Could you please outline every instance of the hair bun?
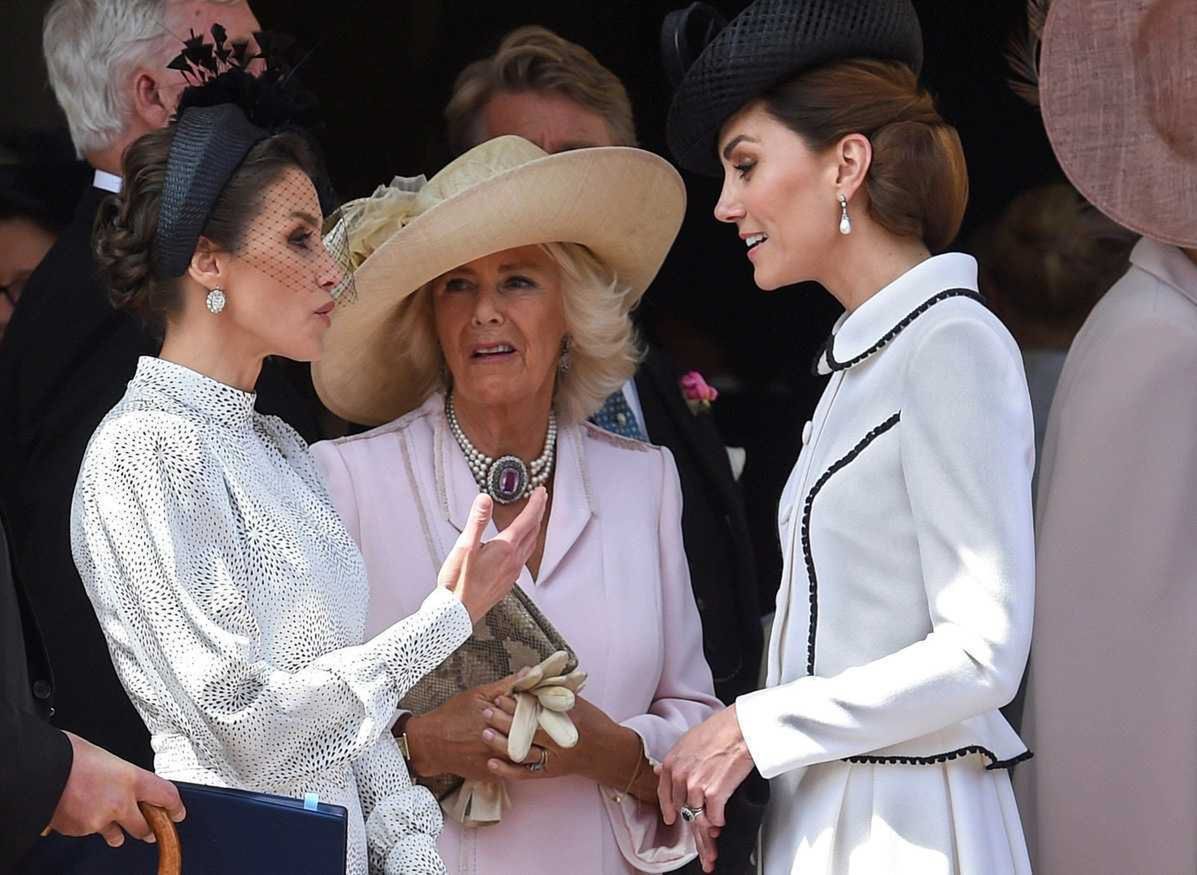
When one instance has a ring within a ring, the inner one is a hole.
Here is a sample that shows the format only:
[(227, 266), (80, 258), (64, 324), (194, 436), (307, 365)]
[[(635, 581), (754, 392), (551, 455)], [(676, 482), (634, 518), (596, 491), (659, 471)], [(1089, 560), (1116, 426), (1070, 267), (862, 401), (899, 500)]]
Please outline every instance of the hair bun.
[(99, 277), (108, 290), (111, 302), (115, 308), (144, 314), (152, 281), (152, 273), (149, 255), (151, 240), (137, 229), (126, 224), (121, 199), (113, 194), (103, 200), (94, 224), (93, 249)]

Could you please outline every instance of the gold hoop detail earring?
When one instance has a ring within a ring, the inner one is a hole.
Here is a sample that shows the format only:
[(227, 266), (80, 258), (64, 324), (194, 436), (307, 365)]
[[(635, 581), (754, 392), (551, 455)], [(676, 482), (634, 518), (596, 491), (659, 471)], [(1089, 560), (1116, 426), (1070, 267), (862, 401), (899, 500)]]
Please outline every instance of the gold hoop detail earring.
[(841, 192), (838, 196), (839, 203), (841, 207), (841, 216), (839, 222), (839, 232), (843, 235), (849, 235), (852, 231), (852, 226), (848, 211), (847, 199)]
[(224, 291), (219, 288), (214, 288), (208, 292), (206, 299), (206, 306), (210, 313), (217, 315), (221, 313), (225, 307), (226, 303), (226, 297)]

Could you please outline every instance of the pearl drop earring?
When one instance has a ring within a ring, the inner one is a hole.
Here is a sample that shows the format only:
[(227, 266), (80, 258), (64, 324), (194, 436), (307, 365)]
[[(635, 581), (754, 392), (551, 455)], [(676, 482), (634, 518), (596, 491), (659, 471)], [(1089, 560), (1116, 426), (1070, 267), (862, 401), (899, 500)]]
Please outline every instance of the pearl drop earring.
[(852, 231), (852, 224), (848, 212), (847, 199), (841, 192), (838, 197), (841, 208), (841, 217), (839, 223), (839, 232), (843, 235), (849, 235)]

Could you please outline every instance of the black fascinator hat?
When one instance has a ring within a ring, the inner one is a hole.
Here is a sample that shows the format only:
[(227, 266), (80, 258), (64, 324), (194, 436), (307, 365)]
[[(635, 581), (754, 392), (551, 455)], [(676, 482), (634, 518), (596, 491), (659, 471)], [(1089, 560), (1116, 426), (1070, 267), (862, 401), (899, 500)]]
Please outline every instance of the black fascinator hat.
[[(684, 168), (710, 177), (721, 174), (716, 152), (717, 135), (724, 122), (749, 102), (802, 71), (837, 60), (862, 57), (903, 62), (919, 73), (923, 57), (921, 27), (910, 0), (757, 0), (719, 31), (709, 25), (719, 14), (705, 3), (695, 3), (683, 12), (672, 14), (665, 20), (662, 36), (667, 71), (685, 70), (676, 89), (667, 119), (667, 139), (674, 157)], [(696, 45), (692, 34), (705, 32), (711, 36), (706, 45)]]
[[(320, 126), (316, 98), (299, 86), (294, 69), (284, 59), (292, 40), (280, 34), (255, 33), (260, 54), (251, 54), (246, 43), (228, 44), (225, 29), (217, 23), (211, 28), (212, 42), (194, 33), (185, 41), (183, 51), (166, 66), (179, 72), (192, 84), (183, 91), (172, 124), (176, 128), (169, 152), (154, 248), (154, 272), (163, 279), (181, 276), (186, 270), (200, 236), (224, 187), (256, 143), (286, 130), (302, 134), (319, 155), (311, 133)], [(325, 213), (335, 208), (335, 199), (325, 174), (313, 181)], [(258, 61), (264, 62), (264, 70), (257, 76), (248, 71)]]

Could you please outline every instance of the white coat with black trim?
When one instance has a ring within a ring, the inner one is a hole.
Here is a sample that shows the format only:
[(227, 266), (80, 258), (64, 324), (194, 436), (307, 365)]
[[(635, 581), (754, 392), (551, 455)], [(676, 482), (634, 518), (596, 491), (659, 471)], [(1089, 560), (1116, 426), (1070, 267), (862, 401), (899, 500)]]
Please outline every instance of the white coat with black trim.
[[(964, 254), (946, 254), (927, 259), (840, 319), (816, 366), (830, 377), (781, 500), (779, 528), (785, 563), (769, 650), (767, 688), (738, 698), (737, 717), (752, 756), (763, 776), (776, 779), (766, 829), (766, 871), (853, 871), (869, 853), (869, 830), (842, 821), (856, 811), (889, 823), (885, 871), (939, 871), (941, 867), (917, 854), (904, 864), (904, 849), (940, 850), (955, 861), (941, 871), (1023, 871), (1025, 852), (1005, 768), (1030, 756), (1025, 746), (997, 710), (1015, 695), (1028, 656), (1033, 613), (1034, 557), (1030, 484), (1034, 453), (1032, 416), (1020, 354), (1008, 332), (978, 299), (975, 260)], [(961, 799), (950, 799), (937, 829), (925, 823), (941, 800), (925, 796), (926, 772), (952, 764), (957, 775), (1002, 777), (996, 790), (994, 833), (1006, 833), (1000, 852), (967, 850), (958, 835)], [(814, 821), (812, 787), (826, 785), (829, 773), (803, 774), (834, 764), (839, 795), (861, 779), (850, 770), (869, 767), (871, 803), (840, 797), (832, 824)], [(900, 804), (905, 780), (912, 789), (907, 802), (924, 813), (916, 835), (902, 835), (882, 809), (884, 795)]]

